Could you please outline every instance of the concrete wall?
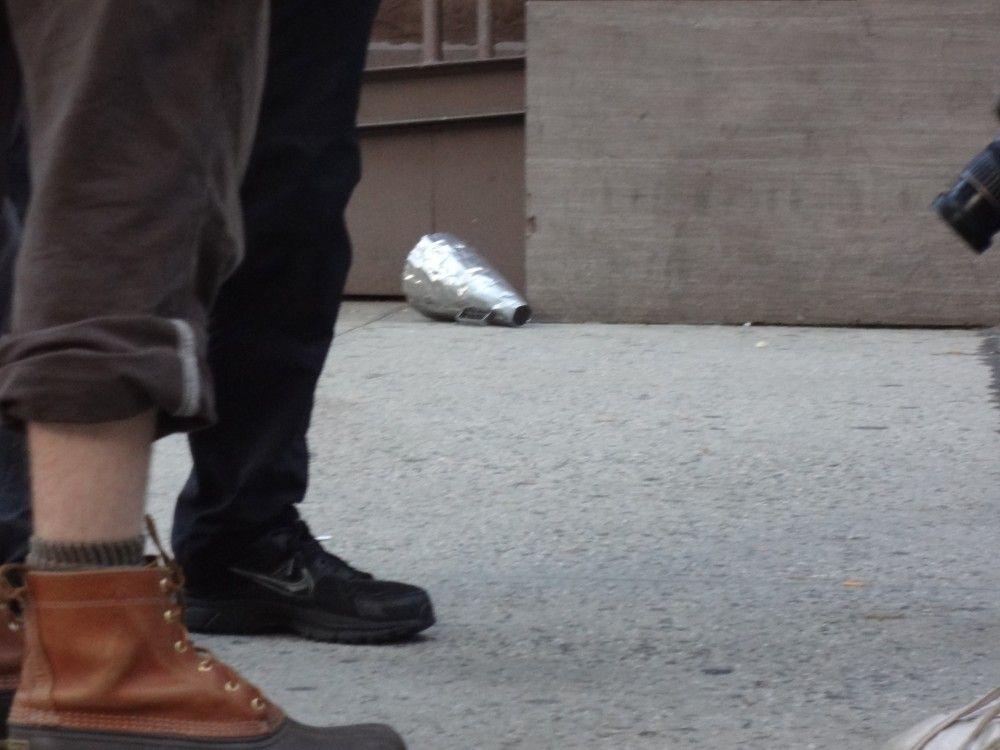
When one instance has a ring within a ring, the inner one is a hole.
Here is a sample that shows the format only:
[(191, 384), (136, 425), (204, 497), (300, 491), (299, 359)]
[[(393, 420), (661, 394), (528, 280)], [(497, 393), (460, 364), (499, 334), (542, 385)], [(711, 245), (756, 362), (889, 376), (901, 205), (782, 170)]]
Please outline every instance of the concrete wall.
[(930, 201), (995, 133), (992, 106), (1000, 89), (1000, 62), (995, 43), (1000, 27), (1000, 2), (984, 0), (532, 0), (528, 3), (528, 292), (543, 319), (604, 321), (934, 325), (996, 323), (1000, 318), (1000, 248), (982, 259), (965, 250), (928, 211)]

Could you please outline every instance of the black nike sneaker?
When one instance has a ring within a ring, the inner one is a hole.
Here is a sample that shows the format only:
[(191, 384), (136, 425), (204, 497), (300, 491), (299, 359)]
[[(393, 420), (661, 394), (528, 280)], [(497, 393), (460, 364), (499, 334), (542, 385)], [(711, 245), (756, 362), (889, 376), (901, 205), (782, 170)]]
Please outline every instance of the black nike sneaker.
[(372, 575), (355, 569), (343, 560), (327, 551), (314, 539), (305, 523), (300, 521), (291, 528), (274, 532), (261, 541), (239, 562), (226, 567), (206, 570), (200, 566), (186, 565), (186, 624), (190, 630), (203, 633), (245, 634), (292, 633), (312, 639), (349, 644), (373, 644), (406, 640), (436, 623), (431, 600), (425, 591), (412, 585), (375, 579)]

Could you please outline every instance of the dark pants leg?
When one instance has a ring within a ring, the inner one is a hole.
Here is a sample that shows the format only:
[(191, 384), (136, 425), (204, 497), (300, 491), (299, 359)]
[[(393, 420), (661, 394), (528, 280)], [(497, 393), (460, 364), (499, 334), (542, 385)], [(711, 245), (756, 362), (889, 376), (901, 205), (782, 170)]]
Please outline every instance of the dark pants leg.
[(378, 0), (273, 0), (268, 72), (258, 133), (242, 192), (247, 250), (243, 265), (222, 289), (211, 317), (209, 359), (216, 385), (219, 423), (189, 437), (195, 467), (177, 503), (173, 536), (174, 550), (191, 577), (207, 566), (238, 557), (243, 546), (275, 526), (293, 523), (307, 486), (308, 454), (306, 439), (315, 387), (329, 349), (350, 259), (350, 245), (343, 213), (360, 174), (355, 124), (363, 64)]
[[(5, 7), (0, 2), (0, 334), (8, 331), (14, 262), (20, 237), (19, 219), (10, 196), (23, 194), (22, 185), (18, 184), (16, 164), (23, 163), (23, 155), (14, 156), (24, 141), (18, 142), (20, 99), (19, 73), (6, 21)], [(0, 563), (23, 560), (31, 527), (23, 437), (16, 431), (0, 426)]]

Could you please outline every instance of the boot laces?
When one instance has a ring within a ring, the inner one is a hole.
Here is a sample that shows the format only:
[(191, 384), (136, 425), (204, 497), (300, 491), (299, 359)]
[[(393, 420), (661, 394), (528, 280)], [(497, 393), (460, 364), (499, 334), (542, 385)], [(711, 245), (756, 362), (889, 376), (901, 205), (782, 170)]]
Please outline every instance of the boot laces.
[(166, 574), (160, 581), (160, 589), (170, 600), (174, 606), (164, 612), (164, 619), (171, 623), (176, 623), (180, 631), (181, 637), (174, 645), (175, 651), (182, 654), (192, 649), (199, 658), (197, 668), (199, 672), (212, 672), (217, 666), (225, 678), (224, 691), (237, 693), (245, 685), (254, 695), (250, 702), (253, 709), (258, 712), (263, 712), (267, 708), (267, 703), (262, 693), (257, 687), (246, 681), (234, 669), (224, 662), (218, 660), (210, 650), (192, 644), (189, 632), (184, 624), (185, 603), (184, 598), (184, 576), (181, 568), (165, 549), (151, 517), (147, 516), (146, 521), (148, 533), (158, 552), (158, 561)]
[(23, 625), (23, 618), (24, 604), (26, 592), (25, 575), (27, 568), (22, 564), (7, 564), (0, 567), (0, 603), (6, 623), (0, 626), (5, 627), (12, 631), (19, 631)]

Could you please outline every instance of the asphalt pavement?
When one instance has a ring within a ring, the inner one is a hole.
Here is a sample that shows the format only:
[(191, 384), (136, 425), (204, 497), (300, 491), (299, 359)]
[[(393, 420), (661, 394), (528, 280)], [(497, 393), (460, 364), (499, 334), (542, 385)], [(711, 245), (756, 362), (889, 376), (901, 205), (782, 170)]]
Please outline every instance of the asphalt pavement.
[[(316, 534), (333, 536), (328, 547), (361, 568), (426, 586), (433, 594), (441, 622), (415, 643), (384, 647), (348, 647), (281, 638), (209, 638), (202, 641), (246, 672), (295, 717), (312, 722), (391, 721), (414, 750), (739, 748), (777, 750), (869, 748), (925, 714), (965, 702), (1000, 682), (1000, 611), (997, 548), (1000, 454), (1000, 333), (947, 330), (868, 330), (671, 326), (535, 325), (515, 330), (429, 322), (397, 303), (349, 304), (319, 392), (311, 440), (313, 487), (303, 509)], [(188, 466), (185, 443), (174, 437), (157, 446), (151, 506), (164, 529)]]

